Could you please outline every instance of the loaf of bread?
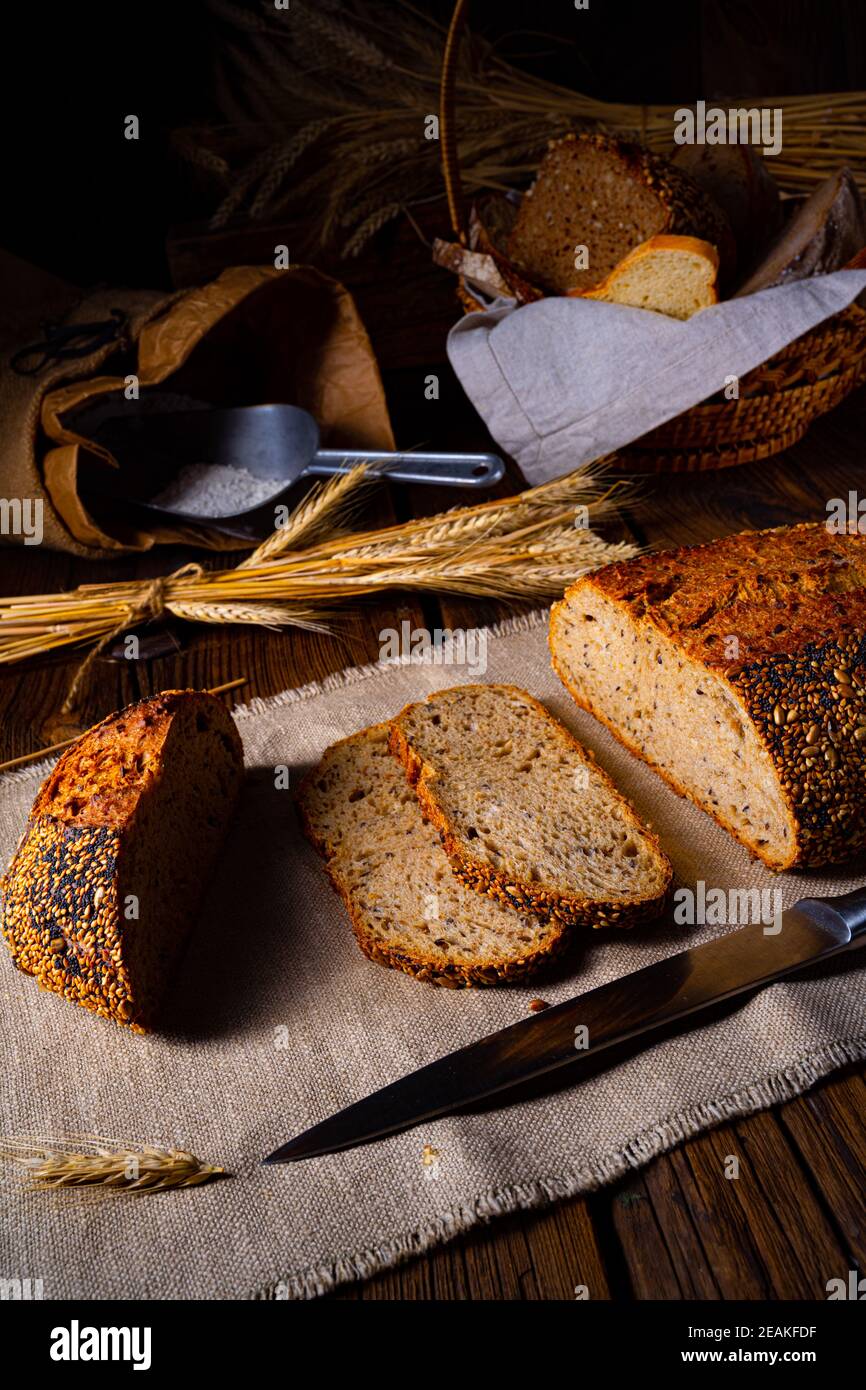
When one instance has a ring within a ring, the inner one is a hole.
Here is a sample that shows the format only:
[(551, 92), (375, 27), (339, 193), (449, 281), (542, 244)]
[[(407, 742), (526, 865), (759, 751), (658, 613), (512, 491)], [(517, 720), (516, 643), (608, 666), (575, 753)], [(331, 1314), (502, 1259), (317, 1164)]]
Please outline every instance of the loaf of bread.
[(359, 948), (370, 960), (401, 970), (418, 979), (450, 987), (503, 983), (525, 978), (558, 954), (569, 938), (563, 923), (555, 919), (545, 921), (478, 895), (454, 876), (435, 829), (423, 819), (421, 808), (401, 768), (388, 749), (389, 725), (380, 723), (329, 747), (318, 766), (306, 776), (299, 793), (299, 806), (306, 834), (325, 860), (331, 882), (345, 903)]
[[(692, 179), (666, 160), (637, 145), (600, 134), (570, 134), (551, 143), (535, 181), (522, 200), (508, 246), (509, 257), (530, 282), (557, 293), (594, 288), (635, 247), (657, 235), (668, 233), (694, 236), (712, 243), (718, 250), (726, 273), (734, 256), (733, 239), (724, 214)], [(581, 269), (576, 255), (579, 247), (587, 247), (588, 264)]]
[(739, 287), (735, 298), (816, 275), (832, 273), (844, 267), (866, 243), (866, 223), (862, 204), (856, 183), (849, 169), (841, 169), (822, 183), (789, 219), (757, 267)]
[(830, 533), (823, 523), (815, 523), (735, 535), (699, 546), (645, 555), (600, 569), (578, 580), (553, 609), (549, 635), (554, 667), (578, 703), (607, 725), (621, 742), (657, 770), (675, 790), (692, 799), (769, 866), (777, 870), (843, 861), (866, 846), (866, 536)]
[(434, 693), (423, 702), (409, 705), (392, 721), (391, 746), (404, 765), (426, 817), (438, 831), (454, 873), (475, 890), (525, 911), (580, 927), (627, 926), (659, 915), (670, 883), (672, 869), (657, 842), (603, 772), (557, 720), (528, 693), (506, 685), (466, 685)]
[(748, 269), (776, 235), (782, 219), (782, 209), (778, 187), (761, 155), (751, 146), (743, 144), (685, 144), (677, 147), (670, 157), (673, 164), (694, 180), (725, 214), (736, 242), (738, 262), (742, 270)]
[(152, 1026), (195, 916), (243, 778), (243, 750), (233, 721), (219, 698), (197, 691), (168, 691), (128, 707), (87, 731), (61, 756), (37, 796), (25, 831), (4, 880), (3, 930), (17, 968), (35, 977), (40, 986), (141, 1033)]
[(718, 302), (716, 279), (719, 264), (716, 250), (711, 244), (692, 237), (661, 235), (652, 238), (631, 251), (595, 288), (568, 292), (573, 296), (637, 307), (684, 320), (700, 310)]

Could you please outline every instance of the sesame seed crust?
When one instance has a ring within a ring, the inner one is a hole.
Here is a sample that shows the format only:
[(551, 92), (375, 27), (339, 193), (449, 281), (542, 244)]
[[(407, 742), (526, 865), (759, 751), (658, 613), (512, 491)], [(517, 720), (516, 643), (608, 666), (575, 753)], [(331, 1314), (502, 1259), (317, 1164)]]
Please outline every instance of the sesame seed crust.
[(35, 978), (39, 986), (137, 1032), (146, 1032), (170, 966), (185, 942), (205, 875), (240, 785), (244, 761), (238, 731), (221, 701), (203, 691), (168, 691), (130, 706), (89, 729), (61, 756), (39, 789), (23, 835), (4, 878), (2, 931), (17, 969)]
[(118, 831), (103, 827), (66, 825), (52, 816), (40, 816), (31, 822), (5, 879), (3, 929), (17, 969), (34, 977), (42, 988), (56, 992), (106, 1018), (116, 1018), (134, 1025), (135, 1005), (122, 951), (117, 891), (117, 868), (122, 839)]
[(750, 664), (728, 676), (731, 684), (740, 695), (761, 740), (771, 756), (782, 787), (794, 835), (795, 851), (789, 862), (772, 867), (818, 866), (846, 860), (866, 846), (866, 633), (861, 631), (818, 645), (810, 643), (792, 656), (774, 656)]

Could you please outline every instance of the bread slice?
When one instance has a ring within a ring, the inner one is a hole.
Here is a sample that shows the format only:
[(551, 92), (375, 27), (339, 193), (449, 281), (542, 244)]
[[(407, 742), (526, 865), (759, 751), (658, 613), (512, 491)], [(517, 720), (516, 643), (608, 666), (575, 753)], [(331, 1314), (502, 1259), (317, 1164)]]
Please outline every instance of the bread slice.
[(243, 749), (233, 721), (219, 698), (197, 691), (169, 691), (130, 706), (87, 731), (59, 759), (36, 798), (24, 835), (4, 880), (3, 928), (15, 965), (49, 989), (103, 1016), (142, 1032), (153, 1026), (178, 957), (192, 927), (205, 885), (226, 830), (243, 775)]
[[(534, 184), (523, 197), (508, 244), (509, 257), (530, 282), (557, 293), (594, 288), (634, 248), (655, 235), (668, 233), (696, 236), (717, 246), (726, 272), (734, 256), (733, 239), (724, 214), (692, 179), (667, 161), (640, 146), (600, 134), (568, 135), (551, 143)], [(588, 267), (576, 269), (576, 250), (583, 245), (588, 249)]]
[(452, 987), (495, 984), (525, 978), (560, 952), (569, 938), (562, 922), (543, 921), (475, 894), (454, 876), (435, 829), (424, 821), (420, 806), (388, 744), (389, 725), (380, 724), (359, 732), (327, 749), (319, 765), (306, 776), (299, 793), (299, 806), (306, 834), (324, 858), (332, 883), (345, 902), (359, 947), (372, 961), (404, 971), (418, 979)]
[(679, 792), (693, 800), (774, 870), (842, 861), (866, 847), (866, 535), (829, 533), (823, 522), (738, 534), (700, 546), (649, 554), (602, 568), (578, 580), (551, 612), (550, 639), (554, 667), (578, 703), (607, 725), (619, 740), (658, 771)]
[(844, 167), (820, 184), (782, 229), (759, 264), (737, 290), (735, 297), (741, 297), (765, 289), (797, 281), (814, 275), (831, 273), (844, 267), (866, 243), (866, 222), (858, 189), (851, 171)]
[(643, 825), (603, 771), (536, 699), (515, 687), (503, 685), (466, 685), (437, 692), (422, 703), (408, 705), (392, 722), (391, 747), (403, 763), (426, 816), (438, 830), (454, 872), (473, 889), (522, 909), (576, 926), (626, 926), (659, 914), (671, 879), (671, 868), (656, 839)]
[(682, 320), (689, 319), (695, 312), (719, 302), (715, 284), (719, 261), (715, 248), (709, 243), (690, 237), (661, 235), (651, 238), (632, 251), (593, 289), (569, 292), (577, 296), (646, 309)]

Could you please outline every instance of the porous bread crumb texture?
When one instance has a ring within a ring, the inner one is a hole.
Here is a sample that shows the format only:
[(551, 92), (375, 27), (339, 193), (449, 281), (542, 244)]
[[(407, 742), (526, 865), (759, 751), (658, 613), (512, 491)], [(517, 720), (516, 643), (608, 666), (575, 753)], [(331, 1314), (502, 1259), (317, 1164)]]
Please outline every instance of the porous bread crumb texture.
[(579, 704), (605, 723), (625, 745), (655, 768), (676, 790), (692, 799), (774, 870), (846, 861), (866, 846), (866, 536), (830, 533), (822, 523), (737, 534), (705, 545), (646, 555), (607, 567), (577, 581), (551, 613), (550, 640), (554, 667)]
[(364, 730), (332, 746), (305, 779), (299, 792), (299, 806), (306, 834), (325, 860), (330, 880), (346, 905), (358, 945), (368, 958), (429, 982), (456, 988), (501, 983), (525, 978), (553, 959), (567, 945), (568, 935), (562, 922), (541, 920), (475, 894), (454, 876), (435, 829), (423, 819), (420, 806), (388, 744), (389, 726), (385, 723)]
[(392, 722), (391, 747), (403, 763), (426, 816), (438, 830), (454, 872), (471, 888), (521, 909), (577, 927), (627, 926), (659, 915), (673, 871), (659, 845), (603, 771), (538, 701), (517, 687), (492, 685), (464, 685), (435, 693), (422, 703), (408, 705)]
[(65, 751), (39, 791), (23, 836), (4, 880), (3, 930), (17, 968), (35, 977), (40, 986), (141, 1033), (152, 1027), (191, 926), (242, 781), (243, 759), (239, 736), (227, 710), (216, 697), (196, 691), (172, 691), (147, 699), (105, 719)]
[[(552, 140), (533, 186), (522, 199), (507, 250), (518, 269), (534, 284), (559, 293), (593, 288), (635, 247), (660, 233), (689, 234), (712, 243), (718, 250), (727, 274), (733, 255), (733, 241), (726, 217), (712, 200), (686, 173), (642, 147), (598, 133), (585, 133)], [(576, 269), (576, 247), (588, 247), (588, 267)]]
[(682, 320), (688, 319), (695, 313), (716, 303), (718, 299), (715, 284), (719, 258), (713, 246), (696, 238), (661, 235), (650, 239), (628, 254), (595, 289), (580, 292), (579, 296), (644, 309)]

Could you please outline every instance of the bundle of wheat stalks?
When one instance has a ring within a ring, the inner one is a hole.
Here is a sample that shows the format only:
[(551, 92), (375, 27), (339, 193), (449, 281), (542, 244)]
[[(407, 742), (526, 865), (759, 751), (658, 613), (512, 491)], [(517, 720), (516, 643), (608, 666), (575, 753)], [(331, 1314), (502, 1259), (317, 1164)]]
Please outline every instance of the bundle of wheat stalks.
[[(356, 255), (379, 228), (408, 206), (442, 196), (439, 142), (425, 137), (425, 113), (437, 114), (445, 31), (406, 0), (293, 0), (290, 15), (265, 2), (254, 8), (237, 0), (208, 0), (225, 27), (220, 52), (227, 72), (220, 99), (229, 122), (216, 133), (189, 129), (176, 135), (177, 153), (201, 171), (219, 202), (212, 221), (217, 227), (242, 214), (254, 219), (278, 216), (297, 226), (292, 255), (334, 247), (346, 256)], [(519, 70), (500, 56), (492, 44), (467, 32), (460, 47), (455, 88), (459, 158), (466, 194), (524, 186), (534, 175), (548, 140), (570, 129), (600, 126), (635, 137), (663, 155), (672, 151), (675, 106), (605, 103)], [(802, 193), (847, 162), (866, 192), (866, 92), (788, 97), (768, 96), (727, 104), (783, 108), (783, 152), (770, 162), (781, 188)]]
[(346, 528), (367, 488), (380, 475), (363, 464), (316, 487), (272, 536), (235, 568), (206, 572), (199, 565), (187, 565), (164, 579), (88, 584), (68, 592), (0, 599), (0, 663), (13, 662), (68, 646), (91, 646), (89, 661), (122, 631), (165, 612), (190, 621), (322, 629), (337, 602), (393, 588), (438, 591), (515, 600), (544, 600), (559, 596), (568, 582), (587, 570), (634, 553), (633, 545), (605, 543), (588, 528), (622, 499), (623, 484), (606, 481), (603, 461), (513, 497), (371, 531), (351, 532)]

